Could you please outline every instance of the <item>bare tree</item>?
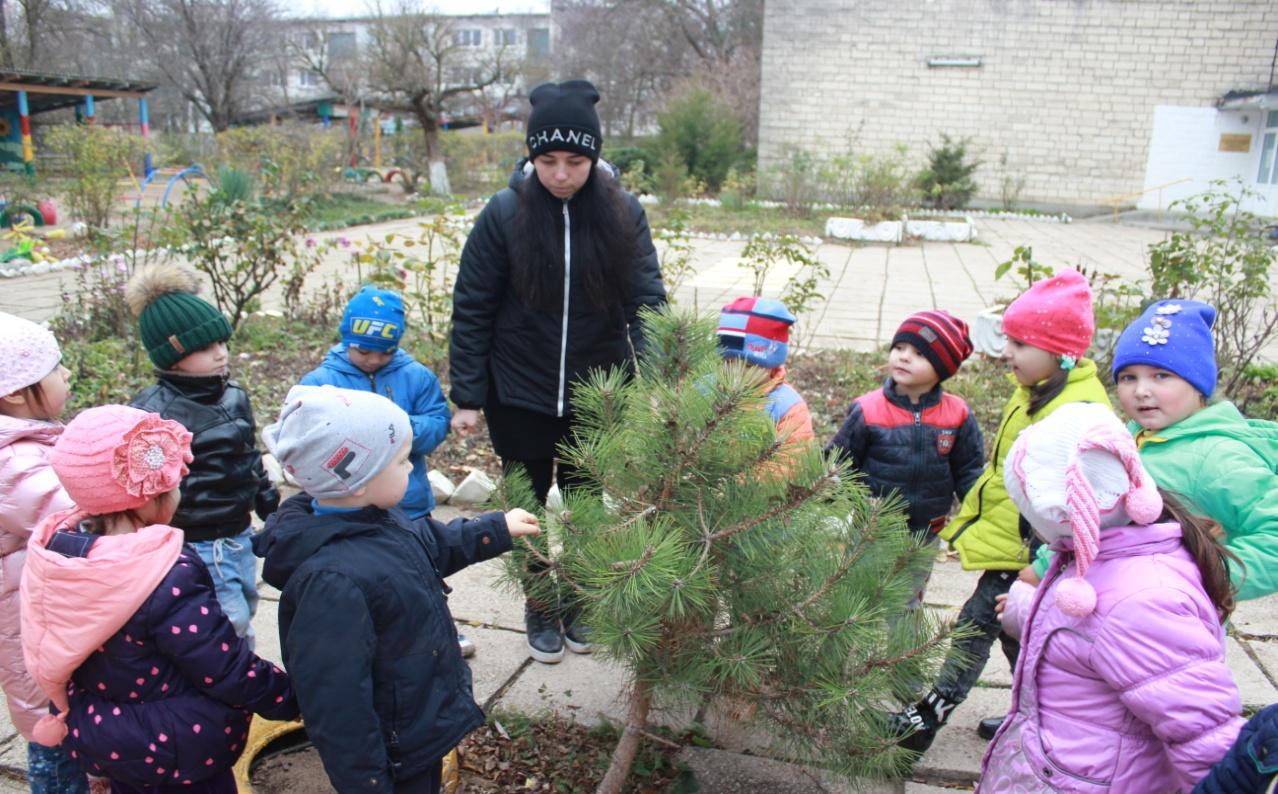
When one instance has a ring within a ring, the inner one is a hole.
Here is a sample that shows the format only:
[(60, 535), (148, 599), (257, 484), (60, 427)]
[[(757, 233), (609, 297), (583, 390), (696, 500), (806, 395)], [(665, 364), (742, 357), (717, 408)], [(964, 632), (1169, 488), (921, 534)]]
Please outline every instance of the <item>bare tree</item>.
[(114, 0), (115, 9), (140, 31), (145, 42), (144, 55), (156, 71), (202, 114), (215, 131), (225, 130), (238, 115), (252, 107), (259, 85), (253, 78), (266, 54), (278, 50), (278, 12), (271, 0)]
[(444, 114), (451, 100), (472, 94), (498, 82), (503, 74), (503, 49), (492, 55), (471, 57), (457, 39), (456, 32), (446, 17), (425, 12), (416, 0), (405, 0), (392, 12), (385, 12), (379, 5), (369, 29), (370, 39), (366, 57), (369, 98), (384, 108), (411, 114), (423, 130), (431, 192), (440, 196), (451, 192), (439, 134)]
[(52, 23), (60, 11), (69, 5), (65, 0), (18, 0), (12, 4), (6, 0), (0, 0), (0, 65), (10, 68), (34, 69), (57, 59), (50, 59), (45, 45), (51, 38), (54, 27)]

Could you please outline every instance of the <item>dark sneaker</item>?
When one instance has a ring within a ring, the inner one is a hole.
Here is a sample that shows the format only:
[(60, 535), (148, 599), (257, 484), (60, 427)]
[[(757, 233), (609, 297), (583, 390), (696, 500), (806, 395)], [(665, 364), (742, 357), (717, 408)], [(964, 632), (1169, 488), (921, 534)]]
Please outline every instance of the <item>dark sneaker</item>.
[(915, 704), (901, 711), (888, 714), (888, 724), (893, 735), (902, 737), (896, 741), (899, 746), (921, 756), (928, 750), (935, 739), (938, 726), (933, 725), (925, 718)]
[(526, 639), (530, 656), (536, 661), (548, 664), (558, 663), (564, 658), (564, 646), (558, 619), (548, 612), (535, 609), (529, 605), (525, 607)]
[(563, 623), (564, 629), (564, 642), (568, 649), (577, 654), (590, 654), (593, 649), (589, 639), (589, 631), (579, 619), (580, 612), (572, 612), (565, 616)]
[(982, 719), (977, 728), (978, 735), (983, 739), (991, 741), (1005, 720), (1005, 716)]

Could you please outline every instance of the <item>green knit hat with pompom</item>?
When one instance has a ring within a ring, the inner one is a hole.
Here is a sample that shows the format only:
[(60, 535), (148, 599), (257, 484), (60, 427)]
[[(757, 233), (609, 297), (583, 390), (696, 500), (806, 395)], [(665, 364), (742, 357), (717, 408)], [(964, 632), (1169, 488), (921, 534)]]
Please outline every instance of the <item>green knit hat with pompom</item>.
[(232, 332), (230, 324), (217, 308), (198, 296), (199, 281), (193, 273), (174, 265), (165, 265), (138, 271), (125, 288), (125, 300), (138, 318), (140, 337), (155, 367), (164, 370), (170, 369), (183, 358), (216, 342), (228, 340)]

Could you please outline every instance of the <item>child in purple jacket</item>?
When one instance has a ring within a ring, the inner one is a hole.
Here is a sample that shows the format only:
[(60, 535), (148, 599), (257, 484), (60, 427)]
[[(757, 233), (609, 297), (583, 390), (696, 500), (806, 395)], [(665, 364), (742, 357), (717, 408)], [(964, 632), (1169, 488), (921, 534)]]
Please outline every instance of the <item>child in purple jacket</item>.
[(1204, 521), (1189, 514), (1158, 489), (1141, 464), (1134, 439), (1108, 407), (1093, 403), (1072, 403), (1020, 433), (1008, 455), (1003, 475), (1010, 497), (1036, 533), (1056, 551), (1051, 567), (1038, 588), (1018, 581), (1000, 603), (1004, 631), (1020, 638), (1021, 650), (1014, 677), (1012, 708), (984, 755), (980, 792), (1053, 791), (1177, 792), (1190, 790), (1230, 748), (1242, 725), (1240, 695), (1225, 661), (1223, 621), (1234, 605), (1224, 550), (1214, 541)]

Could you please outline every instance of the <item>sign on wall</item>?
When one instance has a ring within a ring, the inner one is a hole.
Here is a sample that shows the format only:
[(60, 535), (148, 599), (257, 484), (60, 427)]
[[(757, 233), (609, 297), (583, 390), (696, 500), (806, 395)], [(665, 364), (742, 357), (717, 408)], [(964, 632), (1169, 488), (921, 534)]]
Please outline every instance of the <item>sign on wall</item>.
[(1245, 153), (1249, 152), (1252, 137), (1250, 134), (1238, 133), (1221, 133), (1219, 140), (1218, 151), (1223, 152)]

